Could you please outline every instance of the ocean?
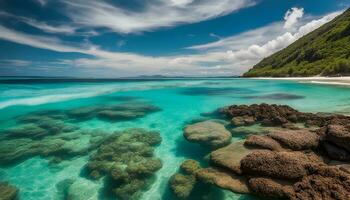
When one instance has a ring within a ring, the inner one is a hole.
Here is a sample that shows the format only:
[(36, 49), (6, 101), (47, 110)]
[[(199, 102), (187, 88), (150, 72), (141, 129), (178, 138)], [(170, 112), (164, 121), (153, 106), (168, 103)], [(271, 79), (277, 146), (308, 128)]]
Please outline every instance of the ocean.
[[(80, 197), (74, 199), (109, 199), (109, 196), (104, 196), (103, 191), (104, 184), (103, 179), (93, 180), (87, 177), (85, 172), (87, 164), (91, 156), (96, 153), (96, 149), (87, 150), (93, 138), (105, 135), (116, 134), (132, 128), (139, 128), (149, 131), (159, 132), (162, 141), (158, 146), (154, 146), (154, 157), (161, 159), (162, 167), (154, 173), (151, 183), (141, 191), (137, 198), (143, 200), (172, 199), (169, 189), (169, 179), (178, 169), (182, 161), (186, 159), (195, 159), (205, 164), (208, 150), (196, 144), (190, 143), (183, 138), (183, 129), (187, 124), (211, 117), (211, 113), (222, 107), (235, 104), (273, 103), (278, 104), (285, 104), (304, 112), (318, 112), (350, 114), (350, 89), (345, 86), (333, 86), (304, 83), (288, 80), (266, 80), (231, 78), (202, 78), (204, 79), (106, 80), (84, 79), (80, 80), (68, 79), (51, 80), (47, 79), (26, 79), (0, 80), (0, 156), (7, 155), (6, 159), (0, 159), (0, 180), (8, 182), (20, 189), (20, 199), (28, 200), (66, 199), (66, 194), (73, 191), (75, 187), (64, 187), (65, 183), (70, 186), (75, 185), (76, 192), (82, 191)], [(44, 123), (46, 118), (55, 119), (55, 126), (66, 128), (63, 134), (53, 131), (49, 133), (41, 131), (39, 135), (33, 135), (39, 132), (35, 129), (30, 133), (32, 123)], [(217, 189), (223, 199), (255, 199), (251, 196), (237, 194)], [(117, 117), (109, 115), (94, 115), (90, 111), (112, 110), (110, 109), (122, 109), (123, 113)], [(46, 148), (53, 148), (51, 145), (65, 145), (67, 156), (60, 156), (62, 149), (55, 151), (45, 152)], [(242, 140), (243, 135), (233, 135), (233, 142)], [(18, 127), (25, 126), (26, 134), (19, 133)], [(19, 135), (12, 137), (6, 136), (10, 130)], [(39, 149), (32, 150), (34, 145), (40, 145)], [(37, 121), (33, 120), (33, 116), (41, 118)], [(27, 147), (28, 142), (33, 146)]]

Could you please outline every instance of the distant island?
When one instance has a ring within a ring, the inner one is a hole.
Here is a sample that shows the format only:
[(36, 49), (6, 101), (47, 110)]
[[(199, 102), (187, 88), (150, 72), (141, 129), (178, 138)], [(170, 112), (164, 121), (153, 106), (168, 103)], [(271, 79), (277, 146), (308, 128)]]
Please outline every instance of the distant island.
[(330, 22), (310, 33), (304, 36), (286, 48), (264, 59), (247, 72), (243, 74), (243, 77), (297, 77), (320, 76), (339, 76), (350, 75), (350, 8)]

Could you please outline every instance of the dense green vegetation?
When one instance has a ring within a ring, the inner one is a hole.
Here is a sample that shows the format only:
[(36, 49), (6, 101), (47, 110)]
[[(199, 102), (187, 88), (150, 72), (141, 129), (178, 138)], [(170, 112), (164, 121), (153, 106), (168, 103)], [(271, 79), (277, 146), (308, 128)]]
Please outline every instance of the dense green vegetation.
[(253, 77), (262, 76), (277, 77), (300, 76), (314, 76), (316, 75), (331, 76), (350, 75), (350, 9), (349, 9), (333, 20), (314, 31), (304, 36), (286, 48), (264, 59), (243, 75), (245, 77)]

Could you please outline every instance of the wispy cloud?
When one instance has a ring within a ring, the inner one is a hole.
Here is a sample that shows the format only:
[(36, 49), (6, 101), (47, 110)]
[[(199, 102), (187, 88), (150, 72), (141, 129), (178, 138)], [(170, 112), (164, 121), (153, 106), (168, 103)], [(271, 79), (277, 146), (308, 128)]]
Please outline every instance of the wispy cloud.
[(60, 60), (58, 64), (64, 66), (72, 66), (81, 68), (94, 69), (103, 68), (116, 70), (120, 73), (139, 74), (197, 75), (217, 75), (240, 74), (248, 69), (261, 59), (287, 46), (299, 38), (329, 21), (341, 13), (336, 12), (311, 21), (301, 26), (294, 32), (289, 32), (283, 28), (284, 24), (283, 21), (271, 24), (265, 27), (242, 33), (232, 37), (221, 39), (214, 43), (205, 44), (191, 48), (199, 51), (195, 54), (171, 56), (146, 56), (133, 53), (128, 53), (114, 52), (103, 50), (99, 47), (88, 43), (82, 44), (70, 43), (64, 42), (58, 38), (43, 36), (36, 36), (19, 32), (0, 25), (0, 39), (34, 47), (60, 52), (74, 52), (88, 55), (92, 58), (82, 58), (66, 60)]
[(171, 0), (145, 1), (144, 9), (135, 11), (119, 7), (105, 1), (97, 0), (92, 0), (88, 1), (78, 0), (74, 1), (62, 0), (66, 7), (65, 15), (72, 19), (73, 22), (82, 26), (93, 28), (99, 28), (101, 27), (110, 29), (110, 30), (125, 34), (152, 30), (157, 28), (174, 26), (178, 24), (193, 23), (209, 19), (228, 14), (232, 12), (255, 4), (256, 0), (218, 0), (214, 1), (210, 0), (197, 1), (189, 0)]

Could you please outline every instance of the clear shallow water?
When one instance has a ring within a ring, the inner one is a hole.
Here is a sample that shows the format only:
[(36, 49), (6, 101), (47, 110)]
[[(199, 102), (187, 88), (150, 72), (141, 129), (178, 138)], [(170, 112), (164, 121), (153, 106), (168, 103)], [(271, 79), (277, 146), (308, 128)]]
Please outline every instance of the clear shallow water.
[[(314, 112), (329, 112), (350, 113), (350, 88), (344, 87), (330, 86), (301, 83), (290, 81), (280, 81), (237, 79), (203, 79), (201, 80), (175, 80), (123, 82), (61, 82), (57, 84), (50, 83), (0, 84), (0, 129), (3, 130), (14, 125), (16, 117), (35, 111), (58, 110), (67, 110), (87, 106), (95, 106), (115, 104), (135, 101), (144, 102), (159, 107), (162, 111), (155, 112), (138, 119), (116, 122), (103, 121), (95, 118), (90, 120), (74, 122), (82, 129), (104, 130), (107, 134), (119, 130), (135, 127), (159, 131), (163, 141), (155, 150), (156, 156), (162, 160), (164, 166), (156, 174), (156, 180), (149, 190), (143, 194), (142, 199), (167, 199), (168, 181), (170, 176), (175, 172), (182, 161), (187, 158), (201, 159), (208, 152), (196, 145), (186, 142), (182, 135), (182, 129), (188, 123), (201, 117), (200, 113), (207, 113), (226, 105), (237, 104), (268, 103), (287, 104), (301, 111)], [(88, 160), (88, 155), (52, 165), (44, 158), (35, 157), (15, 165), (0, 168), (0, 179), (8, 181), (20, 189), (20, 197), (25, 200), (60, 199), (56, 185), (66, 179), (79, 177), (81, 170)], [(250, 196), (235, 194), (225, 191), (225, 199), (251, 199)], [(99, 189), (98, 182), (84, 183), (95, 190)]]

